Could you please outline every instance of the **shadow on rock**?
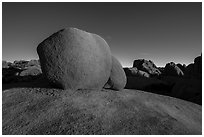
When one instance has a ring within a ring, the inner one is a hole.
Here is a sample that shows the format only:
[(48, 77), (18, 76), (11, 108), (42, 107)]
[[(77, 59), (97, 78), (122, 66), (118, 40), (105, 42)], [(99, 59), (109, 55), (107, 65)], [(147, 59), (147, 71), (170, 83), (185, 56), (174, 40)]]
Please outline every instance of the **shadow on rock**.
[(2, 88), (3, 91), (7, 89), (16, 88), (21, 88), (19, 87), (25, 88), (23, 87), (27, 88), (25, 87), (32, 88), (53, 88), (53, 86), (51, 86), (51, 85), (45, 78), (41, 73), (40, 75), (34, 76), (17, 76), (7, 77), (7, 80), (4, 79), (3, 81)]
[(165, 95), (169, 95), (171, 91), (172, 87), (173, 89), (173, 84), (168, 84), (168, 83), (155, 78), (138, 77), (133, 77), (129, 76), (128, 78), (127, 76), (127, 83), (125, 88), (128, 89), (135, 89), (142, 90), (154, 93)]

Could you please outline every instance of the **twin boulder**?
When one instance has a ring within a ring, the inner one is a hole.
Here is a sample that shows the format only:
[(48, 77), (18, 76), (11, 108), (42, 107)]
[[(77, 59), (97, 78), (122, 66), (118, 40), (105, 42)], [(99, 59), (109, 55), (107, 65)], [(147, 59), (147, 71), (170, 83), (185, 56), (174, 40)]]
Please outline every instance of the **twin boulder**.
[(123, 89), (126, 85), (127, 80), (126, 75), (122, 67), (122, 66), (118, 60), (113, 56), (112, 57), (112, 67), (110, 76), (108, 81), (105, 86), (105, 88), (110, 88), (115, 90), (119, 90)]
[[(113, 57), (112, 57), (110, 49), (108, 45), (104, 39), (99, 36), (95, 34), (90, 33), (74, 28), (68, 28), (59, 31), (55, 33), (46, 39), (38, 45), (37, 50), (40, 60), (42, 71), (50, 83), (60, 88), (67, 89), (77, 90), (78, 89), (99, 89), (103, 88), (106, 83), (110, 85), (110, 87), (114, 89), (119, 90), (125, 86), (126, 82), (126, 77), (123, 73), (124, 73), (122, 67), (118, 61)], [(122, 80), (124, 78), (123, 82), (118, 81), (117, 77), (121, 75), (116, 73), (122, 73)]]

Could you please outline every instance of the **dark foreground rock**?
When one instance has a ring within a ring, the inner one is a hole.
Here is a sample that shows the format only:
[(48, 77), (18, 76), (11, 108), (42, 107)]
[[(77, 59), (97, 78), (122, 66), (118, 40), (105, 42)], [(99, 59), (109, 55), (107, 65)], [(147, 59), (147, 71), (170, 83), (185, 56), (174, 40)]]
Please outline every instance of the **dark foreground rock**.
[(167, 95), (174, 97), (186, 100), (191, 102), (196, 103), (200, 105), (202, 105), (202, 80), (196, 79), (191, 79), (184, 77), (169, 76), (162, 76), (161, 79), (163, 81), (170, 84), (170, 85), (174, 85), (173, 86), (170, 93)]
[(173, 84), (170, 84), (164, 81), (154, 78), (138, 77), (134, 77), (128, 76), (127, 78), (127, 82), (125, 88), (130, 89), (134, 89), (141, 90), (149, 92), (151, 92), (164, 95), (170, 95), (171, 90), (173, 86)]
[(175, 97), (189, 101), (196, 103), (201, 105), (202, 103), (202, 82), (201, 80), (193, 79), (181, 79), (183, 80), (178, 80), (172, 90), (172, 96)]
[(108, 45), (104, 39), (99, 36), (95, 34), (90, 33), (74, 28), (68, 28), (59, 31), (55, 33), (46, 39), (38, 45), (37, 50), (40, 60), (42, 71), (45, 75), (49, 82), (58, 87), (64, 89), (101, 89), (105, 84), (108, 80), (110, 76), (112, 65), (111, 51)]
[(2, 131), (3, 135), (10, 134), (26, 134), (31, 135), (56, 134), (60, 135), (65, 134), (79, 135), (90, 134), (92, 135), (97, 134), (111, 134), (115, 135), (128, 134), (174, 134), (202, 134), (202, 106), (185, 101), (169, 97), (136, 90), (128, 90), (126, 89), (122, 91), (116, 92), (112, 90), (104, 90), (100, 91), (92, 90), (78, 90), (76, 93), (70, 90), (66, 90), (39, 88), (14, 88), (9, 90), (4, 90), (2, 96)]

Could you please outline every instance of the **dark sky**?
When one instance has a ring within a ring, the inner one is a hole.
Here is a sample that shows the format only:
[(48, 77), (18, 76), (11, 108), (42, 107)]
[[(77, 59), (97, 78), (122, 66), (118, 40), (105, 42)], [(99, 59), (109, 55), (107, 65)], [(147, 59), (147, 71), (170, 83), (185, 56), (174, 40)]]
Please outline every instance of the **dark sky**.
[(103, 37), (108, 43), (114, 56), (119, 59), (123, 66), (132, 66), (134, 59), (144, 59), (151, 60), (158, 66), (165, 66), (165, 64), (172, 61), (176, 63), (185, 63), (186, 65), (193, 62), (194, 58), (201, 54), (202, 50), (202, 2), (186, 3), (168, 3), (170, 2), (160, 3), (156, 2), (152, 3), (145, 2), (145, 3), (138, 2), (128, 3), (121, 2), (113, 3), (104, 3), (100, 2), (96, 3), (92, 3), (88, 2), (84, 3), (73, 3), (69, 2), (65, 3), (19, 3), (7, 3), (3, 2), (2, 15), (3, 44), (2, 45), (2, 59), (9, 61), (24, 59), (24, 60), (37, 59), (38, 57), (36, 50), (37, 45), (50, 35), (55, 32), (63, 28), (70, 27), (74, 27), (97, 34)]

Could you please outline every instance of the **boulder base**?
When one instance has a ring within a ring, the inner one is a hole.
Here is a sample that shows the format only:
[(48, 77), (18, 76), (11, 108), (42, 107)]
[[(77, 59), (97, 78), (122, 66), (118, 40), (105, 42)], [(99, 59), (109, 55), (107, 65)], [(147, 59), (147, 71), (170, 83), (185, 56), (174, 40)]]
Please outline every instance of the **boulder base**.
[(106, 87), (109, 88), (116, 90), (120, 90), (124, 88), (126, 84), (127, 80), (126, 75), (122, 67), (122, 66), (118, 60), (113, 56), (112, 57), (112, 68), (110, 77), (108, 81), (105, 86), (106, 89)]

